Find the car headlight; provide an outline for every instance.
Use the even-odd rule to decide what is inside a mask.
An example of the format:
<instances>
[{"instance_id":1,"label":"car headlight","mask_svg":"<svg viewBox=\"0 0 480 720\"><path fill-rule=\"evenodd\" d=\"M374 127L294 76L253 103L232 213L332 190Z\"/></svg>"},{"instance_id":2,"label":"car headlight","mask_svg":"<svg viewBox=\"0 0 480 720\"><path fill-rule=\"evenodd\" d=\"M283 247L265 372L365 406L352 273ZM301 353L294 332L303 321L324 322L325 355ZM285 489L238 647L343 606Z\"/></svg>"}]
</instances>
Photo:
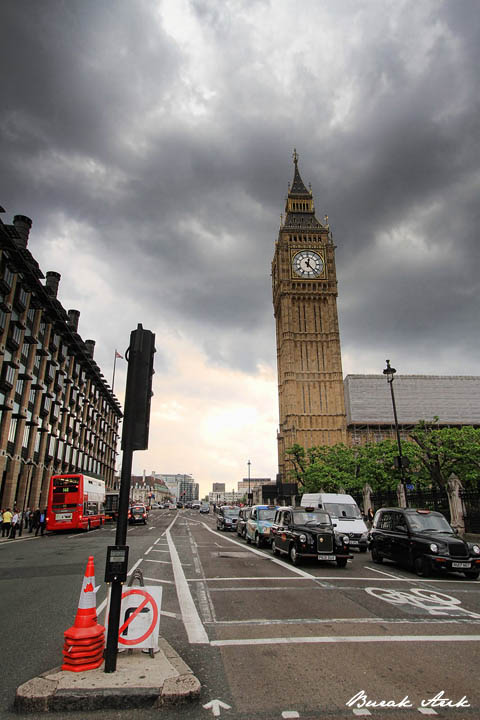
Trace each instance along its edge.
<instances>
[{"instance_id":1,"label":"car headlight","mask_svg":"<svg viewBox=\"0 0 480 720\"><path fill-rule=\"evenodd\" d=\"M302 543L306 543L307 540L307 536L305 534L301 534L299 537L299 541Z\"/></svg>"},{"instance_id":2,"label":"car headlight","mask_svg":"<svg viewBox=\"0 0 480 720\"><path fill-rule=\"evenodd\" d=\"M350 540L349 536L345 535L342 539L344 544L349 544Z\"/></svg>"},{"instance_id":3,"label":"car headlight","mask_svg":"<svg viewBox=\"0 0 480 720\"><path fill-rule=\"evenodd\" d=\"M431 552L434 553L438 553L438 551L439 549L437 544L433 543L432 542L429 546Z\"/></svg>"},{"instance_id":4,"label":"car headlight","mask_svg":"<svg viewBox=\"0 0 480 720\"><path fill-rule=\"evenodd\" d=\"M480 547L477 545L473 545L471 549L474 554L480 554Z\"/></svg>"}]
</instances>

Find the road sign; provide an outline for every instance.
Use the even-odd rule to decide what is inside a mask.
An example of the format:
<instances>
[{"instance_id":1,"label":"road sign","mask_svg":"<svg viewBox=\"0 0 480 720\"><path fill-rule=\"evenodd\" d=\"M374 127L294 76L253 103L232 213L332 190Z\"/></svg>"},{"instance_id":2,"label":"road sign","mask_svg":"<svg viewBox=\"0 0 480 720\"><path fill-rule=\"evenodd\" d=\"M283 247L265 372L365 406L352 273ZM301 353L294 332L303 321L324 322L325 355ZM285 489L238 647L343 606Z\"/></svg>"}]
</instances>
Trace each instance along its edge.
<instances>
[{"instance_id":1,"label":"road sign","mask_svg":"<svg viewBox=\"0 0 480 720\"><path fill-rule=\"evenodd\" d=\"M157 651L162 595L162 588L153 586L133 587L126 590L122 593L118 639L119 646L131 648L151 648Z\"/></svg>"}]
</instances>

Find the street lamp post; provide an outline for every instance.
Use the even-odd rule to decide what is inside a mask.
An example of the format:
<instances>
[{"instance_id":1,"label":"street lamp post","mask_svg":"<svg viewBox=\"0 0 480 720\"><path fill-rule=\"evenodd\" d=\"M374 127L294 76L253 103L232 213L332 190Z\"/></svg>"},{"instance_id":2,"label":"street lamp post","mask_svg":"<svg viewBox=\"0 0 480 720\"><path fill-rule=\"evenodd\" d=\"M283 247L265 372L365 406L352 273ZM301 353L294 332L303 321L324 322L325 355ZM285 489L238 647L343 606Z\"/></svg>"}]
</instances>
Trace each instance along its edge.
<instances>
[{"instance_id":1,"label":"street lamp post","mask_svg":"<svg viewBox=\"0 0 480 720\"><path fill-rule=\"evenodd\" d=\"M250 469L251 463L249 459L247 464L248 466L248 506L252 505L251 504L250 485Z\"/></svg>"},{"instance_id":2,"label":"street lamp post","mask_svg":"<svg viewBox=\"0 0 480 720\"><path fill-rule=\"evenodd\" d=\"M383 371L383 372L390 386L394 418L398 449L398 464L401 474L401 480L404 492L406 507L408 507L408 501L405 474L405 460L402 455L401 441L397 415L395 399L393 387L394 374L396 373L396 369L390 366L390 360L386 359L387 366Z\"/></svg>"}]
</instances>

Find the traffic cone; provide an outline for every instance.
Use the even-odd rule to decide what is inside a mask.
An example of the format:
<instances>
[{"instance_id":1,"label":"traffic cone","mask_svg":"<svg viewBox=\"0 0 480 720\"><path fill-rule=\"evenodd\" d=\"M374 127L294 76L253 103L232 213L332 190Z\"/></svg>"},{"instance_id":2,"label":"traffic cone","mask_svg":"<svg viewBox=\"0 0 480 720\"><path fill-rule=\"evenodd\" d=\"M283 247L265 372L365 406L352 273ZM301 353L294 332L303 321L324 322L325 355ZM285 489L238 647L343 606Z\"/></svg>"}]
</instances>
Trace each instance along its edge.
<instances>
[{"instance_id":1,"label":"traffic cone","mask_svg":"<svg viewBox=\"0 0 480 720\"><path fill-rule=\"evenodd\" d=\"M63 650L64 662L61 669L77 672L98 667L102 664L105 639L105 628L97 623L95 588L94 559L91 555L88 560L79 600L77 612L73 626L64 632L65 640Z\"/></svg>"}]
</instances>

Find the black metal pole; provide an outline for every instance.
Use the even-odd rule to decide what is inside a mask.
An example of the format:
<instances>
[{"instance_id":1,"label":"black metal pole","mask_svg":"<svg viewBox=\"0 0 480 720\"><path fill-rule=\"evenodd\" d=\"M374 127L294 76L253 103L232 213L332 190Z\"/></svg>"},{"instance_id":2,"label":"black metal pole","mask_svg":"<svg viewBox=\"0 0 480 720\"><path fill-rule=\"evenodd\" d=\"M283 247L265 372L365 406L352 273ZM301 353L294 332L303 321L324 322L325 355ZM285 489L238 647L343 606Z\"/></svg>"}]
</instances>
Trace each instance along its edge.
<instances>
[{"instance_id":1,"label":"black metal pole","mask_svg":"<svg viewBox=\"0 0 480 720\"><path fill-rule=\"evenodd\" d=\"M251 466L250 459L247 464L248 464L248 506L252 505L251 504L250 491L250 464Z\"/></svg>"},{"instance_id":2,"label":"black metal pole","mask_svg":"<svg viewBox=\"0 0 480 720\"><path fill-rule=\"evenodd\" d=\"M401 480L404 491L406 507L408 507L408 501L406 484L403 461L400 434L397 416L396 406L393 387L393 377L388 380L390 386L394 416L395 426L397 441L399 457L400 468L401 474Z\"/></svg>"},{"instance_id":3,"label":"black metal pole","mask_svg":"<svg viewBox=\"0 0 480 720\"><path fill-rule=\"evenodd\" d=\"M111 585L110 604L108 623L108 628L104 670L106 673L115 672L117 655L119 622L120 618L121 601L122 591L122 581L114 580ZM115 544L122 546L126 545L128 522L128 510L130 491L133 452L130 441L128 447L124 449L123 453L121 478L119 498L118 515Z\"/></svg>"}]
</instances>

